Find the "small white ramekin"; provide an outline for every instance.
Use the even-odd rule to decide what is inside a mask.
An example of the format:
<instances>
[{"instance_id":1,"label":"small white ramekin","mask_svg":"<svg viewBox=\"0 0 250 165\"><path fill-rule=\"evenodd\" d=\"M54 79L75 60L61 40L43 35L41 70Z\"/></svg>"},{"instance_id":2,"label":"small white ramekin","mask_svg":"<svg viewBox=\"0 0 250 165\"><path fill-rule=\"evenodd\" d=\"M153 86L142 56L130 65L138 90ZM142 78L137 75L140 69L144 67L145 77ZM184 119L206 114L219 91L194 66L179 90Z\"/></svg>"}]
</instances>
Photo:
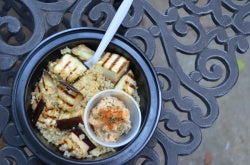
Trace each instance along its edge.
<instances>
[{"instance_id":1,"label":"small white ramekin","mask_svg":"<svg viewBox=\"0 0 250 165\"><path fill-rule=\"evenodd\" d=\"M92 139L99 144L106 147L110 147L114 148L122 146L128 143L135 138L135 137L139 131L141 124L141 114L140 109L136 101L129 95L121 90L109 89L110 90L105 90L100 92L92 97L87 104L85 109L84 112L84 118L83 116L84 121L84 125L87 132ZM127 134L122 135L120 139L116 142L110 143L112 142L106 142L99 139L90 125L88 121L90 112L97 104L102 98L106 97L107 96L113 96L117 98L123 102L125 104L126 108L130 110L131 129L130 130Z\"/></svg>"}]
</instances>

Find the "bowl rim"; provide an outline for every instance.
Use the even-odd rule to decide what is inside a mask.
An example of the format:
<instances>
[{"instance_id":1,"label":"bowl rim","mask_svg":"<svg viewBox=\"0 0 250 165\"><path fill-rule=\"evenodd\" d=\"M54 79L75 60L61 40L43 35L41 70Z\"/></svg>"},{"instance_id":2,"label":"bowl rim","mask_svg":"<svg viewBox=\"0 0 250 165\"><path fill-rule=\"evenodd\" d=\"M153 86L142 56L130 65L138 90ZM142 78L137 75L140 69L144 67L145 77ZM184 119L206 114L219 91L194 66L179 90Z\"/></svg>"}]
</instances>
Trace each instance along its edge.
<instances>
[{"instance_id":1,"label":"bowl rim","mask_svg":"<svg viewBox=\"0 0 250 165\"><path fill-rule=\"evenodd\" d=\"M99 144L106 147L110 147L114 148L122 146L128 143L135 138L135 137L139 131L141 124L141 112L139 107L136 101L131 96L124 92L120 90L114 89L108 89L97 93L89 100L85 108L83 116L84 126L87 132L92 139ZM94 106L91 107L93 100L94 102L97 98L99 101L103 98L107 96L101 96L106 94L109 96L115 95L117 94L122 95L130 99L134 105L135 109L136 114L137 112L138 118L138 122L136 125L132 125L133 129L134 129L133 134L132 134L129 136L123 141L119 142L119 141L112 143L106 142L101 140L96 136L94 132L89 129L92 129L88 121L89 117L88 117L91 110ZM133 123L133 121L130 122ZM121 101L123 101L122 99Z\"/></svg>"},{"instance_id":2,"label":"bowl rim","mask_svg":"<svg viewBox=\"0 0 250 165\"><path fill-rule=\"evenodd\" d=\"M105 31L96 28L84 27L78 28L71 28L52 35L45 39L32 50L23 61L19 68L14 81L12 93L12 107L13 117L17 130L27 147L37 156L43 161L47 163L55 163L62 164L60 163L77 164L88 164L113 163L120 164L128 161L136 156L146 145L152 136L158 124L160 115L162 102L159 81L156 73L152 64L142 51L129 40L118 34L115 35L111 43L127 52L139 61L137 62L143 70L144 74L146 78L152 80L148 83L151 101L150 100L149 113L147 116L146 122L137 138L127 147L122 152L127 152L126 155L118 153L107 158L96 160L78 161L74 159L68 159L58 155L46 147L36 136L32 130L28 120L27 114L24 103L25 94L25 90L30 80L29 76L33 71L36 65L43 60L43 58L50 50L59 46L59 44L66 43L70 43L77 40L84 40L88 39L99 40L103 37ZM132 53L140 55L135 57ZM138 145L131 145L135 143ZM96 36L90 36L94 34Z\"/></svg>"}]
</instances>

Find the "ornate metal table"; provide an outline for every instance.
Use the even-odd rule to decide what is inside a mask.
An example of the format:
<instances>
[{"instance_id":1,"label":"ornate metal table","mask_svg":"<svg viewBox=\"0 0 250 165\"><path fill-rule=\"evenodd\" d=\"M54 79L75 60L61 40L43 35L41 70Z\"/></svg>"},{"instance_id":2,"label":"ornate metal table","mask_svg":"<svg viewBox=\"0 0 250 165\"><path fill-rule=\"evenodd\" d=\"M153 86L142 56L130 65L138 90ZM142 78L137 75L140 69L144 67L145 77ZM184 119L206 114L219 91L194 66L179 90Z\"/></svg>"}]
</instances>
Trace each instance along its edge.
<instances>
[{"instance_id":1,"label":"ornate metal table","mask_svg":"<svg viewBox=\"0 0 250 165\"><path fill-rule=\"evenodd\" d=\"M212 126L218 115L219 109L216 99L224 95L230 91L238 79L238 70L236 56L236 52L243 53L247 51L248 45L246 38L250 33L250 22L246 20L250 13L250 1L219 0L201 1L191 0L172 0L166 2L165 13L161 13L146 0L135 0L129 14L118 31L141 48L154 65L161 83L163 105L159 125L150 141L141 153L131 160L128 164L144 163L149 164L177 164L178 156L190 154L198 148L202 137L201 130ZM73 27L92 26L106 29L121 1L99 0L35 0L31 1L25 0L2 0L0 4L0 119L0 136L3 144L0 149L0 165L16 162L22 164L36 164L41 163L25 146L17 132L11 114L11 95L12 83L19 65L28 53L44 38L59 31ZM186 69L180 61L189 59L194 62L191 70ZM180 141L180 137L185 139Z\"/></svg>"}]
</instances>

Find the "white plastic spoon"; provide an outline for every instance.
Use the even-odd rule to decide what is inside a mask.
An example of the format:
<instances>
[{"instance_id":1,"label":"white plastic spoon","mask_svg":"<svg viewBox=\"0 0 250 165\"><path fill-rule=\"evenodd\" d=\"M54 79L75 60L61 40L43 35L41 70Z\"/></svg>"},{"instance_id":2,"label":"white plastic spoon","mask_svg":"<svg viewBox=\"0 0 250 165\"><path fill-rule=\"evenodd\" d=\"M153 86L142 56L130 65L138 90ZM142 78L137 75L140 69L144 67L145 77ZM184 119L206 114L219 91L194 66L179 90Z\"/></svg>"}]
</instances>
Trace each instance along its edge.
<instances>
[{"instance_id":1,"label":"white plastic spoon","mask_svg":"<svg viewBox=\"0 0 250 165\"><path fill-rule=\"evenodd\" d=\"M133 0L123 0L123 1L117 11L109 26L96 51L93 57L88 61L84 64L89 68L91 68L99 59L103 53L110 42L117 31L120 25L128 12L130 7L132 4Z\"/></svg>"}]
</instances>

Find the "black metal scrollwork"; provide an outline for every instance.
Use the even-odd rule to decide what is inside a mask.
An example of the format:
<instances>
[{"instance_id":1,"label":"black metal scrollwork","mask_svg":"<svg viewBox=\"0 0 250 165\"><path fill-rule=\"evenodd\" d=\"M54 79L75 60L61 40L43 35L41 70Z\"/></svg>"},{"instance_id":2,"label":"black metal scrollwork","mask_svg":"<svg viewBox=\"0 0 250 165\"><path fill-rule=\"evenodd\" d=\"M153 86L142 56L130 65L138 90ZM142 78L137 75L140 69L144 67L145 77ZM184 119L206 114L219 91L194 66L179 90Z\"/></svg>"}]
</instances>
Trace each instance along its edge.
<instances>
[{"instance_id":1,"label":"black metal scrollwork","mask_svg":"<svg viewBox=\"0 0 250 165\"><path fill-rule=\"evenodd\" d=\"M3 137L4 139L9 145L22 147L23 146L25 145L22 140L20 136L17 131L15 126L14 123L9 123L6 127L3 133Z\"/></svg>"},{"instance_id":2,"label":"black metal scrollwork","mask_svg":"<svg viewBox=\"0 0 250 165\"><path fill-rule=\"evenodd\" d=\"M250 34L250 23L246 18L250 13L250 1L240 5L230 0L211 0L202 5L197 5L198 1L188 0L169 0L169 8L162 14L146 0L136 0L118 32L129 39L144 51L147 58L153 61L156 56L161 56L165 66L155 66L156 71L162 82L162 99L164 103L172 103L174 108L163 107L159 124L164 124L164 128L157 128L151 140L140 154L127 164L134 164L142 158L144 164L160 164L159 154L153 149L158 145L163 149L166 164L177 164L178 156L190 154L200 146L202 134L201 129L212 126L218 116L219 108L216 99L224 95L230 91L236 82L238 77L237 61L235 56L236 52L245 53L249 47L246 36ZM10 145L0 149L0 164L7 164L12 161L16 161L21 164L36 164L40 161L34 156L28 157L23 150L24 145L17 133L14 125L11 120L10 110L11 102L10 98L11 82L23 57L38 44L41 40L49 35L66 28L85 26L94 26L106 29L116 11L117 7L121 1L99 0L57 0L53 1L39 0L30 1L26 0L5 0L0 3L0 110L0 134L6 141ZM195 56L194 70L186 73L178 58L178 53L188 56ZM209 30L205 29L200 18L207 15L211 16L213 23L215 27ZM181 138L189 137L188 141L182 143L169 136L163 129L176 133ZM186 38L193 31L196 37L194 41L183 42L177 38ZM146 28L141 25L145 16L150 21L150 25ZM222 49L208 47L211 42L223 45ZM226 31L227 27L233 29L235 36L229 37ZM187 114L187 119L181 120L176 112ZM160 43L164 54L156 54L156 50ZM184 98L182 89L193 95ZM231 12L232 16L223 13L222 7ZM188 15L183 16L179 13L180 9L184 10ZM201 101L204 106L196 104L197 99ZM201 82L210 82L209 86ZM15 11L16 14L12 15L11 11ZM167 82L168 88L164 88ZM211 60L211 65L207 66Z\"/></svg>"},{"instance_id":3,"label":"black metal scrollwork","mask_svg":"<svg viewBox=\"0 0 250 165\"><path fill-rule=\"evenodd\" d=\"M9 165L14 163L27 164L28 160L27 162L27 157L25 153L19 148L15 147L7 146L8 147L1 148L0 151L0 164Z\"/></svg>"}]
</instances>

